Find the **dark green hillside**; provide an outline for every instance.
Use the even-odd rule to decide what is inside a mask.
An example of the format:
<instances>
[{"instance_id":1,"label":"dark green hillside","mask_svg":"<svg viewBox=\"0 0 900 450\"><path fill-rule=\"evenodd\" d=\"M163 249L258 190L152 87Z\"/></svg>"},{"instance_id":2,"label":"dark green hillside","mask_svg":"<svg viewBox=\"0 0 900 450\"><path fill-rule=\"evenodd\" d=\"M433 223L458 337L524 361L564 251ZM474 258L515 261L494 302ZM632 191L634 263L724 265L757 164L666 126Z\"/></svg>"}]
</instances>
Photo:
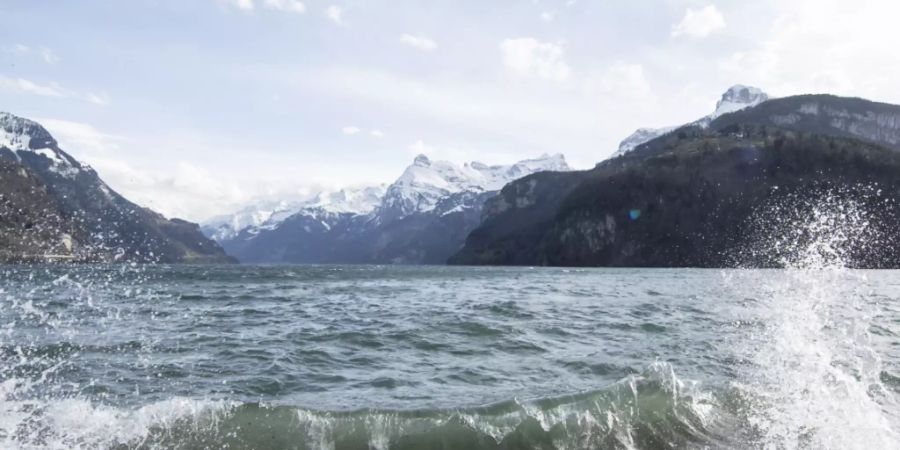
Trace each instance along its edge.
<instances>
[{"instance_id":1,"label":"dark green hillside","mask_svg":"<svg viewBox=\"0 0 900 450\"><path fill-rule=\"evenodd\" d=\"M452 259L452 263L584 266L726 267L735 265L772 266L779 262L756 255L747 255L743 250L765 236L754 235L753 225L767 213L767 205L783 204L783 198L805 205L832 191L863 202L873 226L886 237L884 246L869 246L851 254L854 264L863 267L900 267L900 252L894 242L900 242L900 234L893 207L900 195L900 152L858 139L825 134L793 131L771 126L743 125L720 121L714 131L688 127L637 148L636 153L605 162L593 170L568 179L576 184L559 201L543 206L554 211L553 218L540 226L505 228L501 225L527 220L528 210L510 210L489 218L470 236L465 249ZM504 188L504 203L514 203L519 185ZM561 190L567 184L555 184ZM870 194L881 190L881 196Z\"/></svg>"},{"instance_id":2,"label":"dark green hillside","mask_svg":"<svg viewBox=\"0 0 900 450\"><path fill-rule=\"evenodd\" d=\"M900 106L876 102L858 98L848 98L829 95L803 95L770 100L752 108L725 115L712 122L710 129L723 129L736 124L746 124L772 126L798 131L860 139L896 150L900 150Z\"/></svg>"}]
</instances>

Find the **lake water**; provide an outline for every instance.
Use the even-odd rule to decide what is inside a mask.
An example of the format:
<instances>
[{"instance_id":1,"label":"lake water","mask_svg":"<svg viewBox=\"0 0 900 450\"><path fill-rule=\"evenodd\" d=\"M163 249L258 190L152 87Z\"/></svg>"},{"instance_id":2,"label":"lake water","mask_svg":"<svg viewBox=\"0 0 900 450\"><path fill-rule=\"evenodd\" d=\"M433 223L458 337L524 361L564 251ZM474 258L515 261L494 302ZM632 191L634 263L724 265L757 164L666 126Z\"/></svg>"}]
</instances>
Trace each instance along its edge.
<instances>
[{"instance_id":1,"label":"lake water","mask_svg":"<svg viewBox=\"0 0 900 450\"><path fill-rule=\"evenodd\" d=\"M900 340L900 271L810 270L691 270L332 266L0 266L0 447L7 448L455 449L710 448L900 448Z\"/></svg>"}]
</instances>

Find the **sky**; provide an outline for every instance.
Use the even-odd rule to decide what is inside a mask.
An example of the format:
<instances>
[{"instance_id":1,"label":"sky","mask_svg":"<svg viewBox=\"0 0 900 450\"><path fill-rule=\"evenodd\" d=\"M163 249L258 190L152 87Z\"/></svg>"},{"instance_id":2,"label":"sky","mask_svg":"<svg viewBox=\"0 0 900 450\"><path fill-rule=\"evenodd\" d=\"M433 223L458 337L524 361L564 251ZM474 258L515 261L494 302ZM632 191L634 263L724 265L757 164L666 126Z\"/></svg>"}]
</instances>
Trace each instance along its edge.
<instances>
[{"instance_id":1,"label":"sky","mask_svg":"<svg viewBox=\"0 0 900 450\"><path fill-rule=\"evenodd\" d=\"M201 221L259 200L308 195L316 190L394 181L418 153L458 163L475 160L490 164L506 164L547 153L563 153L574 168L589 168L615 151L619 142L637 128L683 124L710 113L723 92L733 84L756 85L774 96L827 92L900 104L899 3L893 0L761 0L751 1L637 0L107 0L0 0L0 110L39 121L55 136L64 150L94 167L105 181L131 200L169 216Z\"/></svg>"}]
</instances>

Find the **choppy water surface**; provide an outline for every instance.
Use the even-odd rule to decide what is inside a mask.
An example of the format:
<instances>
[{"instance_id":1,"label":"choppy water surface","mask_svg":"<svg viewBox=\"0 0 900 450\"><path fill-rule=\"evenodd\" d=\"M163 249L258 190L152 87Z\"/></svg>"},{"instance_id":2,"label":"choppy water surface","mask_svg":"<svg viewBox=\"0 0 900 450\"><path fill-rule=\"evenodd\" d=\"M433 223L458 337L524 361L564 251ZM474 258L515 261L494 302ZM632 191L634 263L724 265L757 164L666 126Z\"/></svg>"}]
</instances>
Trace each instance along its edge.
<instances>
[{"instance_id":1,"label":"choppy water surface","mask_svg":"<svg viewBox=\"0 0 900 450\"><path fill-rule=\"evenodd\" d=\"M833 270L677 270L408 267L176 267L87 266L81 267L0 267L0 446L12 448L695 448L898 448L898 407L893 401L900 386L900 272Z\"/></svg>"}]
</instances>

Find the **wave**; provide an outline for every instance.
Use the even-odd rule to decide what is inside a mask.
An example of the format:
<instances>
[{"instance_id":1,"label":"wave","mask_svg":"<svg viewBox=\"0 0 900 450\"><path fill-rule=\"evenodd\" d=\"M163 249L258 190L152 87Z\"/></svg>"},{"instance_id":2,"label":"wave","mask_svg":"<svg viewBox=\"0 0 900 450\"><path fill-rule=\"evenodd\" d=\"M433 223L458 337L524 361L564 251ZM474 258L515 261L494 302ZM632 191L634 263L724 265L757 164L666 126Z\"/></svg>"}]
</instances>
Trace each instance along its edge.
<instances>
[{"instance_id":1,"label":"wave","mask_svg":"<svg viewBox=\"0 0 900 450\"><path fill-rule=\"evenodd\" d=\"M724 434L713 431L722 423L720 409L714 396L700 390L698 384L681 381L667 363L654 363L641 374L630 376L604 389L565 396L524 401L512 400L480 407L455 409L323 411L285 405L204 401L177 398L134 409L117 408L77 399L64 399L42 402L15 399L16 385L4 382L0 404L0 444L17 448L66 449L195 449L202 448L259 449L539 449L634 448L649 449L705 447L712 442L723 443Z\"/></svg>"}]
</instances>

